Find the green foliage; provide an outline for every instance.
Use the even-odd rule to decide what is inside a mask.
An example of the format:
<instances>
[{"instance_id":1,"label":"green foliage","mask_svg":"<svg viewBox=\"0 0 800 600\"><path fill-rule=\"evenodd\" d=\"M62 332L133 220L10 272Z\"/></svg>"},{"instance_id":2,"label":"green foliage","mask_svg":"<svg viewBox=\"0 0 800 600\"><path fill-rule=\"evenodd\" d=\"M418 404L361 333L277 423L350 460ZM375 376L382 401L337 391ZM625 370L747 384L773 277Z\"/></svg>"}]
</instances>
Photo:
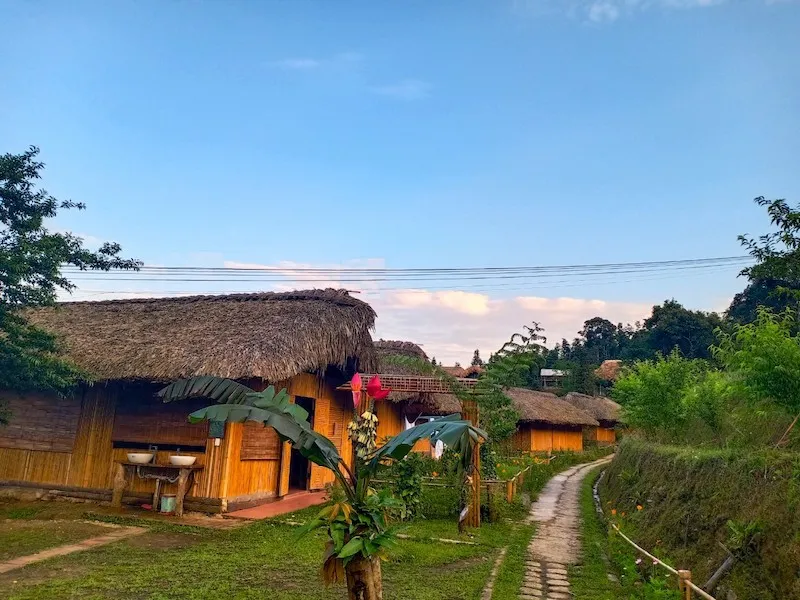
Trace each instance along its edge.
<instances>
[{"instance_id":1,"label":"green foliage","mask_svg":"<svg viewBox=\"0 0 800 600\"><path fill-rule=\"evenodd\" d=\"M471 362L471 366L483 366L485 362L481 359L480 354L478 349L477 348L474 352L473 358Z\"/></svg>"},{"instance_id":2,"label":"green foliage","mask_svg":"<svg viewBox=\"0 0 800 600\"><path fill-rule=\"evenodd\" d=\"M691 358L700 358L707 359L711 357L710 348L715 340L715 332L722 324L721 318L715 313L708 313L700 311L690 311L674 300L667 300L660 306L654 306L652 315L644 321L644 327L647 332L648 346L654 351L666 355L670 353L677 348L684 357Z\"/></svg>"},{"instance_id":3,"label":"green foliage","mask_svg":"<svg viewBox=\"0 0 800 600\"><path fill-rule=\"evenodd\" d=\"M738 236L740 242L757 262L753 266L745 268L741 273L753 281L771 279L783 281L796 288L800 282L800 207L793 208L783 199L769 200L762 196L754 199L759 206L766 207L771 223L778 230L754 239L747 235Z\"/></svg>"},{"instance_id":4,"label":"green foliage","mask_svg":"<svg viewBox=\"0 0 800 600\"><path fill-rule=\"evenodd\" d=\"M388 526L390 513L402 509L402 502L393 496L390 490L385 489L378 492L369 493L356 506L346 502L334 503L322 509L317 516L301 528L300 535L305 535L316 529L324 529L328 536L323 562L323 578L326 583L333 583L344 579L344 569L351 561L359 556L366 558L383 557L388 549L393 548L397 542L396 531Z\"/></svg>"},{"instance_id":5,"label":"green foliage","mask_svg":"<svg viewBox=\"0 0 800 600\"><path fill-rule=\"evenodd\" d=\"M395 495L403 504L399 511L399 515L402 520L409 520L420 514L422 491L422 480L426 465L420 453L411 452L402 460L398 461L394 464L391 478Z\"/></svg>"},{"instance_id":6,"label":"green foliage","mask_svg":"<svg viewBox=\"0 0 800 600\"><path fill-rule=\"evenodd\" d=\"M797 293L800 289L794 287L792 283L775 279L757 279L749 283L745 290L735 295L726 313L727 320L732 323L745 324L753 322L757 319L759 307L766 307L778 314L788 308L796 312L800 306L797 297Z\"/></svg>"},{"instance_id":7,"label":"green foliage","mask_svg":"<svg viewBox=\"0 0 800 600\"><path fill-rule=\"evenodd\" d=\"M687 404L684 400L688 392L698 381L708 367L703 362L684 358L675 349L668 357L659 356L653 361L640 361L620 377L613 390L614 397L623 407L625 422L632 427L648 432L664 431L675 434L684 427L688 419L689 413Z\"/></svg>"},{"instance_id":8,"label":"green foliage","mask_svg":"<svg viewBox=\"0 0 800 600\"><path fill-rule=\"evenodd\" d=\"M0 156L0 388L18 391L46 390L64 393L81 378L88 379L88 375L81 372L60 355L62 349L54 336L28 323L20 311L24 308L54 304L58 290L72 291L75 287L61 271L65 264L87 270L138 269L141 263L119 257L122 248L116 243L105 243L96 251L86 250L81 238L70 233L52 232L45 227L45 220L55 218L59 212L72 209L83 210L85 205L68 200L60 201L35 186L45 166L36 160L39 150L32 147L19 155L7 154ZM0 423L9 415L0 405Z\"/></svg>"},{"instance_id":9,"label":"green foliage","mask_svg":"<svg viewBox=\"0 0 800 600\"><path fill-rule=\"evenodd\" d=\"M791 501L791 489L796 453L747 449L708 449L662 446L629 438L621 444L601 486L601 495L605 511L616 510L618 519L625 530L637 543L661 556L669 557L668 563L692 569L694 581L705 582L728 555L721 542L739 558L729 576L725 578L715 594L717 598L736 597L742 600L781 600L800 597L800 580L797 576L800 554L800 510ZM623 472L636 472L633 478L620 477Z\"/></svg>"},{"instance_id":10,"label":"green foliage","mask_svg":"<svg viewBox=\"0 0 800 600\"><path fill-rule=\"evenodd\" d=\"M736 325L731 333L721 332L719 344L714 348L715 356L732 376L734 383L743 396L755 402L773 402L782 409L793 415L800 413L800 337L791 334L795 326L794 315L788 311L781 315L776 315L764 308L760 308L755 323Z\"/></svg>"}]
</instances>

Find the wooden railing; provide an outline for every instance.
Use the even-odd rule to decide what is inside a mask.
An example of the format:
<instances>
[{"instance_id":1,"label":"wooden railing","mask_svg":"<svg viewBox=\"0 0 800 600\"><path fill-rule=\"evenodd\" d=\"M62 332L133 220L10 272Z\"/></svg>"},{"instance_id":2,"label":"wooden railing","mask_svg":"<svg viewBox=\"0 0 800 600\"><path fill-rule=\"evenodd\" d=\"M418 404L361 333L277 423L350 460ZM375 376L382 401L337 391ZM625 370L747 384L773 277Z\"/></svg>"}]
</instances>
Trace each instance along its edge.
<instances>
[{"instance_id":1,"label":"wooden railing","mask_svg":"<svg viewBox=\"0 0 800 600\"><path fill-rule=\"evenodd\" d=\"M635 543L629 537L625 535L615 523L608 521L612 528L619 536L634 548L638 552L653 561L653 564L661 567L669 573L677 577L679 589L683 600L693 600L695 594L706 600L717 600L716 598L692 582L692 572L689 570L677 570ZM605 470L597 479L594 485L593 494L596 510L602 518L606 519L599 496L598 487L601 480L605 474Z\"/></svg>"}]
</instances>

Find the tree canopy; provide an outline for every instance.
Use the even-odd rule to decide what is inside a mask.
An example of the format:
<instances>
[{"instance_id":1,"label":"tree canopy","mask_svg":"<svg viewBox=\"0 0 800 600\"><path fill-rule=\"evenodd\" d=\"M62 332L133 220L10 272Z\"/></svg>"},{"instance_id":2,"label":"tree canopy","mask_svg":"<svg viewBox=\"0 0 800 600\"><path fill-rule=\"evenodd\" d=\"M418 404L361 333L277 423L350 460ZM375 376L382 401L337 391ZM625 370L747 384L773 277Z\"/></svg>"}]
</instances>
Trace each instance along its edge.
<instances>
[{"instance_id":1,"label":"tree canopy","mask_svg":"<svg viewBox=\"0 0 800 600\"><path fill-rule=\"evenodd\" d=\"M45 165L36 160L40 149L33 147L21 154L7 154L0 156L0 388L23 392L40 388L64 393L82 374L61 356L58 342L53 336L29 324L20 311L25 308L55 303L58 290L72 291L75 287L62 272L63 266L70 265L86 270L139 269L139 261L122 258L120 245L106 241L97 251L87 250L81 238L73 234L48 229L47 220L55 217L60 211L85 209L84 204L67 200L58 200L43 189L36 188Z\"/></svg>"}]
</instances>

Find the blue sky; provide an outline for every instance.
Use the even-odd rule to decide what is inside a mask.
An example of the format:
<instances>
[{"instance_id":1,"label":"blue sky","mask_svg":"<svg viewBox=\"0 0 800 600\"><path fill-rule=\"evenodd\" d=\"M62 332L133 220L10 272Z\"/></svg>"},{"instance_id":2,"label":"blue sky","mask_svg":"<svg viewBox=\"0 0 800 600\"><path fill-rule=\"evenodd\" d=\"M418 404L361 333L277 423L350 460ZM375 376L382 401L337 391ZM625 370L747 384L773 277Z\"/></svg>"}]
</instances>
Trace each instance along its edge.
<instances>
[{"instance_id":1,"label":"blue sky","mask_svg":"<svg viewBox=\"0 0 800 600\"><path fill-rule=\"evenodd\" d=\"M89 210L60 218L56 225L94 238L120 241L128 254L159 265L277 264L340 265L380 264L392 268L572 264L740 255L736 235L766 230L764 214L750 200L755 196L800 198L800 2L759 0L599 0L389 1L23 2L1 0L4 24L0 47L0 151L17 152L34 143L47 164L45 185L53 194L87 202ZM671 295L693 308L720 309L743 284L730 269L704 276L564 286L532 286L431 292L429 301L404 301L376 290L364 295L379 308L379 331L388 337L429 338L430 351L454 358L479 339L486 349L532 317L555 324L555 334L572 336L584 317L596 309L624 319ZM137 293L181 291L165 284L92 283L92 288ZM548 300L535 308L520 306L519 297Z\"/></svg>"}]
</instances>

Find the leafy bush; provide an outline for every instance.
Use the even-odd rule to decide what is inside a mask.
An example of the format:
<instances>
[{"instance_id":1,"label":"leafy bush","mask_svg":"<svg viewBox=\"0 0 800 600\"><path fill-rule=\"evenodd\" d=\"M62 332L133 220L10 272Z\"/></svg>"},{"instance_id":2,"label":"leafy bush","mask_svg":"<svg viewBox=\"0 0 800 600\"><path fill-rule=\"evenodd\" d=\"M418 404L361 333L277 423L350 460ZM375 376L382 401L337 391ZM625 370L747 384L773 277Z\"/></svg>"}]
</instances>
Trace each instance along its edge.
<instances>
[{"instance_id":1,"label":"leafy bush","mask_svg":"<svg viewBox=\"0 0 800 600\"><path fill-rule=\"evenodd\" d=\"M393 486L395 495L403 504L399 511L400 520L409 520L418 514L421 503L423 470L425 466L422 457L419 453L413 452L394 465Z\"/></svg>"}]
</instances>

